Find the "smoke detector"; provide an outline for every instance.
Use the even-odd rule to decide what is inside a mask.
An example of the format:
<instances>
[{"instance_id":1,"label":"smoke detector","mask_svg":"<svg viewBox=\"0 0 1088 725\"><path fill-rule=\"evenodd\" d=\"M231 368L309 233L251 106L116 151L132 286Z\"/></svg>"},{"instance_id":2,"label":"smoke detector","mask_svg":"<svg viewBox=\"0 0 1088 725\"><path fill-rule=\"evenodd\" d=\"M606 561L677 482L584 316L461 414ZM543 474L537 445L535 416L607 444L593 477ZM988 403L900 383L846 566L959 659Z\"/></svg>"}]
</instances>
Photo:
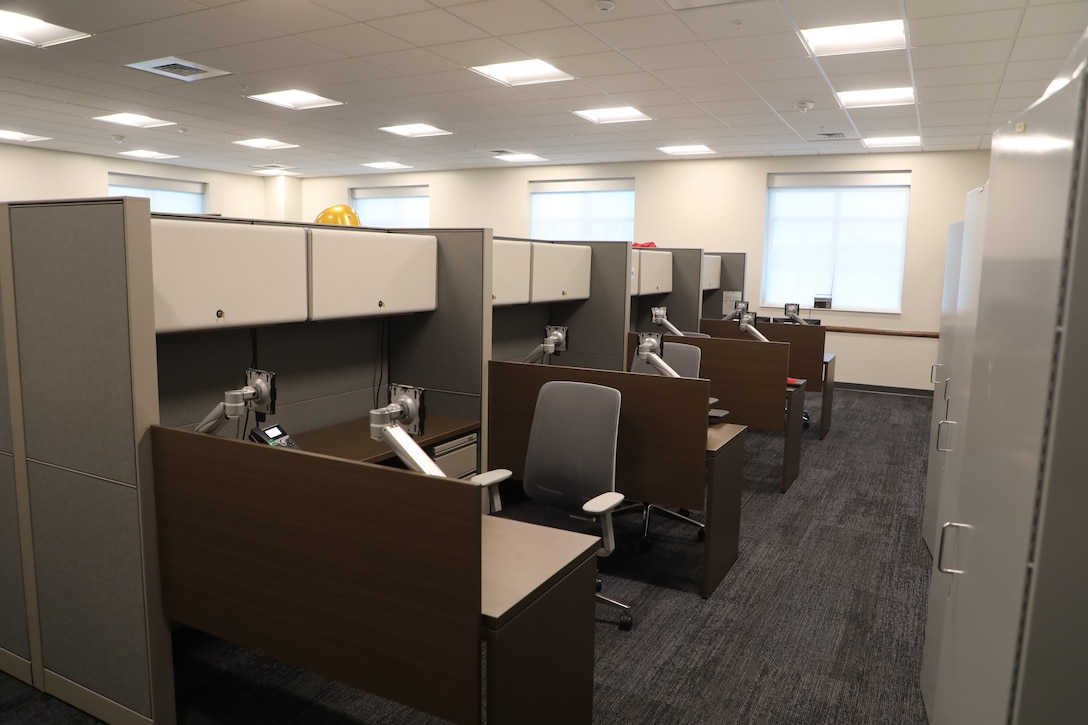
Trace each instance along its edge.
<instances>
[{"instance_id":1,"label":"smoke detector","mask_svg":"<svg viewBox=\"0 0 1088 725\"><path fill-rule=\"evenodd\" d=\"M613 0L596 0L593 4L598 11L605 12L611 11L615 8L616 4Z\"/></svg>"},{"instance_id":2,"label":"smoke detector","mask_svg":"<svg viewBox=\"0 0 1088 725\"><path fill-rule=\"evenodd\" d=\"M815 107L815 103L805 100L801 100L803 101L798 101L795 105L796 109L803 114L811 110Z\"/></svg>"}]
</instances>

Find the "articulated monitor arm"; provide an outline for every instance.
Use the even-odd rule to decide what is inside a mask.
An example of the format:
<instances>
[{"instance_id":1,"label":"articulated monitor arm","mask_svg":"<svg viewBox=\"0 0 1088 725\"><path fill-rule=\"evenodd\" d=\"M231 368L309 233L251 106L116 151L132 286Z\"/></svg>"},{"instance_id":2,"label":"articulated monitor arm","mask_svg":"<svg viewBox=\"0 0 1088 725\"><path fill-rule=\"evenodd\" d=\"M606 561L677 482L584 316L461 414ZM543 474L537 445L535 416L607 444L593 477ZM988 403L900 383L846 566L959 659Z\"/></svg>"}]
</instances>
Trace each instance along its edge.
<instances>
[{"instance_id":1,"label":"articulated monitor arm","mask_svg":"<svg viewBox=\"0 0 1088 725\"><path fill-rule=\"evenodd\" d=\"M785 316L789 319L798 324L806 326L810 324L800 316L800 307L799 303L786 303L784 309Z\"/></svg>"},{"instance_id":2,"label":"articulated monitor arm","mask_svg":"<svg viewBox=\"0 0 1088 725\"><path fill-rule=\"evenodd\" d=\"M749 313L745 313L741 318L740 325L740 329L759 341L764 342L769 342L769 340L756 328L753 314Z\"/></svg>"},{"instance_id":3,"label":"articulated monitor arm","mask_svg":"<svg viewBox=\"0 0 1088 725\"><path fill-rule=\"evenodd\" d=\"M672 334L676 336L685 336L684 333L677 328L667 319L667 307L651 307L651 320L652 324L662 325Z\"/></svg>"},{"instance_id":4,"label":"articulated monitor arm","mask_svg":"<svg viewBox=\"0 0 1088 725\"><path fill-rule=\"evenodd\" d=\"M661 337L659 333L639 333L639 344L637 350L638 358L648 363L662 376L677 378L682 377L664 361L659 354L662 348Z\"/></svg>"},{"instance_id":5,"label":"articulated monitor arm","mask_svg":"<svg viewBox=\"0 0 1088 725\"><path fill-rule=\"evenodd\" d=\"M372 439L386 442L409 468L418 472L433 476L446 477L446 475L411 436L411 433L422 433L423 408L422 401L423 389L406 386L390 385L390 405L370 411L370 435Z\"/></svg>"},{"instance_id":6,"label":"articulated monitor arm","mask_svg":"<svg viewBox=\"0 0 1088 725\"><path fill-rule=\"evenodd\" d=\"M547 356L566 351L567 347L567 327L563 326L546 326L546 335L542 344L537 346L531 354L525 358L522 362L527 363L537 363Z\"/></svg>"},{"instance_id":7,"label":"articulated monitor arm","mask_svg":"<svg viewBox=\"0 0 1088 725\"><path fill-rule=\"evenodd\" d=\"M248 402L256 409L268 408L273 398L272 374L251 370L246 372L249 378L249 384L239 389L225 391L224 400L216 405L196 427L195 431L214 435L229 422L238 419L246 410Z\"/></svg>"}]
</instances>

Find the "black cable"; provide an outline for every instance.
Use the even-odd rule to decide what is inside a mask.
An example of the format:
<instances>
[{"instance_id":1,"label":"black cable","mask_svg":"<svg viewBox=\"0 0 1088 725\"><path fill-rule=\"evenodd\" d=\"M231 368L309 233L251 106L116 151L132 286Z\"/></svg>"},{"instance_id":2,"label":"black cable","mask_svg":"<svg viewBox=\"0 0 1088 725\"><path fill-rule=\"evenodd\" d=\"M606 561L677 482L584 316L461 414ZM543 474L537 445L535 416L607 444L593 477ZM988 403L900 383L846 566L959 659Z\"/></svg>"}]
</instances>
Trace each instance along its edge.
<instances>
[{"instance_id":1,"label":"black cable","mask_svg":"<svg viewBox=\"0 0 1088 725\"><path fill-rule=\"evenodd\" d=\"M377 379L374 385L374 397L373 408L379 408L379 403L380 393L386 361L386 344L388 333L388 318L382 318L379 329L378 342L377 371Z\"/></svg>"}]
</instances>

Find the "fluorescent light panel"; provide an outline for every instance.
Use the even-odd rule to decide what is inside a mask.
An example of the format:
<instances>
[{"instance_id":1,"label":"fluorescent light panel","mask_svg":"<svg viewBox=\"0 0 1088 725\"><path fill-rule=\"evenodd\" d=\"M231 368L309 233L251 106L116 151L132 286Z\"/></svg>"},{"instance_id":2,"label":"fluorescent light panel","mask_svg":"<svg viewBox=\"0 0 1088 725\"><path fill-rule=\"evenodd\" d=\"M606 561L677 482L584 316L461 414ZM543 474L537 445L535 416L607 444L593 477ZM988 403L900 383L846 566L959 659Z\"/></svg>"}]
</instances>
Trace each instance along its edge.
<instances>
[{"instance_id":1,"label":"fluorescent light panel","mask_svg":"<svg viewBox=\"0 0 1088 725\"><path fill-rule=\"evenodd\" d=\"M322 97L308 92L295 89L246 96L247 98L295 110L303 110L340 105L342 102Z\"/></svg>"},{"instance_id":2,"label":"fluorescent light panel","mask_svg":"<svg viewBox=\"0 0 1088 725\"><path fill-rule=\"evenodd\" d=\"M104 116L94 117L94 120L98 120L111 123L133 127L142 128L151 128L176 125L176 122L166 121L132 113L119 113Z\"/></svg>"},{"instance_id":3,"label":"fluorescent light panel","mask_svg":"<svg viewBox=\"0 0 1088 725\"><path fill-rule=\"evenodd\" d=\"M471 70L508 86L516 86L570 80L572 76L561 71L545 61L537 59L472 67Z\"/></svg>"},{"instance_id":4,"label":"fluorescent light panel","mask_svg":"<svg viewBox=\"0 0 1088 725\"><path fill-rule=\"evenodd\" d=\"M232 143L245 146L267 150L275 150L293 148L298 148L300 145L286 143L273 139L261 138L233 141Z\"/></svg>"},{"instance_id":5,"label":"fluorescent light panel","mask_svg":"<svg viewBox=\"0 0 1088 725\"><path fill-rule=\"evenodd\" d=\"M398 135L414 138L444 135L451 135L452 132L443 130L427 124L418 123L378 128L380 130Z\"/></svg>"},{"instance_id":6,"label":"fluorescent light panel","mask_svg":"<svg viewBox=\"0 0 1088 725\"><path fill-rule=\"evenodd\" d=\"M377 169L388 170L409 169L413 167L393 161L382 161L380 162L374 162L362 164L364 166Z\"/></svg>"},{"instance_id":7,"label":"fluorescent light panel","mask_svg":"<svg viewBox=\"0 0 1088 725\"><path fill-rule=\"evenodd\" d=\"M701 145L668 146L666 147L658 147L658 150L670 155L680 156L691 155L713 154L715 152L707 146Z\"/></svg>"},{"instance_id":8,"label":"fluorescent light panel","mask_svg":"<svg viewBox=\"0 0 1088 725\"><path fill-rule=\"evenodd\" d=\"M122 152L119 154L136 158L157 160L173 158L179 158L179 155L173 155L147 150L134 150L130 151Z\"/></svg>"},{"instance_id":9,"label":"fluorescent light panel","mask_svg":"<svg viewBox=\"0 0 1088 725\"><path fill-rule=\"evenodd\" d=\"M915 103L913 87L878 89L858 91L845 91L837 93L838 98L845 108L857 108L908 105Z\"/></svg>"},{"instance_id":10,"label":"fluorescent light panel","mask_svg":"<svg viewBox=\"0 0 1088 725\"><path fill-rule=\"evenodd\" d=\"M0 140L4 140L26 142L34 142L38 141L51 140L51 137L46 137L36 136L14 131L0 129Z\"/></svg>"},{"instance_id":11,"label":"fluorescent light panel","mask_svg":"<svg viewBox=\"0 0 1088 725\"><path fill-rule=\"evenodd\" d=\"M73 41L89 37L89 34L44 22L22 14L0 10L0 37L14 42L41 48Z\"/></svg>"},{"instance_id":12,"label":"fluorescent light panel","mask_svg":"<svg viewBox=\"0 0 1088 725\"><path fill-rule=\"evenodd\" d=\"M921 146L920 136L902 136L898 137L879 137L863 138L862 140L865 145L870 148L906 147Z\"/></svg>"},{"instance_id":13,"label":"fluorescent light panel","mask_svg":"<svg viewBox=\"0 0 1088 725\"><path fill-rule=\"evenodd\" d=\"M578 111L574 111L575 114L594 123L601 124L651 120L650 117L632 107L615 107L611 108L591 109Z\"/></svg>"},{"instance_id":14,"label":"fluorescent light panel","mask_svg":"<svg viewBox=\"0 0 1088 725\"><path fill-rule=\"evenodd\" d=\"M546 161L547 159L531 153L509 153L495 155L493 158L513 163L521 162Z\"/></svg>"},{"instance_id":15,"label":"fluorescent light panel","mask_svg":"<svg viewBox=\"0 0 1088 725\"><path fill-rule=\"evenodd\" d=\"M906 43L903 20L877 22L816 28L801 31L813 54L818 56L905 49Z\"/></svg>"}]
</instances>

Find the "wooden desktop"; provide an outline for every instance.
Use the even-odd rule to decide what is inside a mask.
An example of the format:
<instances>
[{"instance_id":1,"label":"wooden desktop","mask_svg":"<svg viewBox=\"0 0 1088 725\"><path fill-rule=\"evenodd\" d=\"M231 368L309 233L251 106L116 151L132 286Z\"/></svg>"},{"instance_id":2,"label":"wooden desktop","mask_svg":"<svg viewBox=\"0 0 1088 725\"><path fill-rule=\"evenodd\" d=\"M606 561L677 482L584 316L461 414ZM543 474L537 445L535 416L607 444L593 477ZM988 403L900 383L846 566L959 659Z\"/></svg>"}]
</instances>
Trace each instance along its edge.
<instances>
[{"instance_id":1,"label":"wooden desktop","mask_svg":"<svg viewBox=\"0 0 1088 725\"><path fill-rule=\"evenodd\" d=\"M489 365L488 400L488 468L510 468L514 479L521 478L536 399L541 385L551 380L568 380L600 384L618 389L622 396L617 456L616 488L629 499L669 507L706 511L706 523L700 596L709 597L738 557L745 426L725 423L707 427L708 380L691 378L673 379L659 376L571 367L491 361Z\"/></svg>"},{"instance_id":2,"label":"wooden desktop","mask_svg":"<svg viewBox=\"0 0 1088 725\"><path fill-rule=\"evenodd\" d=\"M482 672L486 669L487 720L496 723L592 722L595 568L599 538L480 516L480 490L473 484L306 451L296 451L157 426L151 428L163 607L169 619L455 722L482 722ZM542 677L565 695L553 698L531 697ZM486 644L486 668L481 658L481 630Z\"/></svg>"}]
</instances>

